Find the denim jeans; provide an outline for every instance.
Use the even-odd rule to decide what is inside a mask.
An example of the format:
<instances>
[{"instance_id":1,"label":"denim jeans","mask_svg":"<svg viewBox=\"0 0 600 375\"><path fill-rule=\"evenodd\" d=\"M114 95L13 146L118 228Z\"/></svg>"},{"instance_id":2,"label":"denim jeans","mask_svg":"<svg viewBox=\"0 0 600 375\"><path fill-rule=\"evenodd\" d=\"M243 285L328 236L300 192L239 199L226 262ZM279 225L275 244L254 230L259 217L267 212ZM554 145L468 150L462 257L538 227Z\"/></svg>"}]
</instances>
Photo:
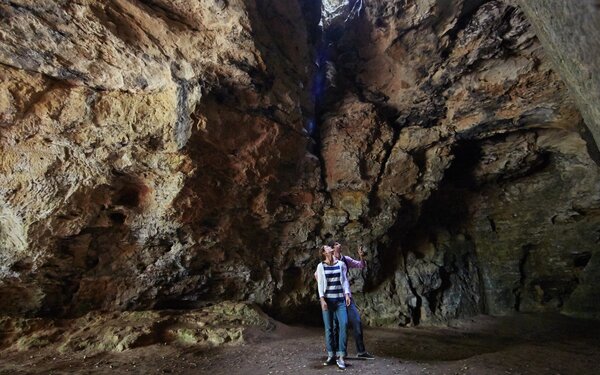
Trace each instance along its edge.
<instances>
[{"instance_id":1,"label":"denim jeans","mask_svg":"<svg viewBox=\"0 0 600 375\"><path fill-rule=\"evenodd\" d=\"M325 339L328 356L332 357L337 349L337 355L342 357L346 355L347 334L346 336L348 320L346 306L344 301L333 301L327 300L328 311L322 311L322 313L325 329ZM337 322L335 329L334 327L334 322ZM337 337L337 343L335 340Z\"/></svg>"},{"instance_id":2,"label":"denim jeans","mask_svg":"<svg viewBox=\"0 0 600 375\"><path fill-rule=\"evenodd\" d=\"M349 324L352 328L355 342L356 346L357 354L362 354L366 352L363 336L362 324L360 314L355 304L353 298L350 305L347 308L347 315ZM334 321L334 332L338 331L337 330L337 321Z\"/></svg>"}]
</instances>

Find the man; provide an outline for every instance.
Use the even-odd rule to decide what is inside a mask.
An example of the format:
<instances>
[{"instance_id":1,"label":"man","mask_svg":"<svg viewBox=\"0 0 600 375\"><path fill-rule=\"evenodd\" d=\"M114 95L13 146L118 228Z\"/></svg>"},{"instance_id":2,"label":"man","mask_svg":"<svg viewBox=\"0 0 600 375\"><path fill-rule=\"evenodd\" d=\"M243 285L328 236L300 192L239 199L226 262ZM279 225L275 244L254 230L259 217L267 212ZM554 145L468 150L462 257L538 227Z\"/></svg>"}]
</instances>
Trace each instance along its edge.
<instances>
[{"instance_id":1,"label":"man","mask_svg":"<svg viewBox=\"0 0 600 375\"><path fill-rule=\"evenodd\" d=\"M367 352L364 346L362 324L360 314L351 295L351 300L350 304L347 308L347 312L348 320L352 328L357 351L357 357L364 359L374 359L374 356ZM346 266L347 271L351 268L363 269L366 265L366 261L364 259L364 249L360 246L358 253L360 260L356 260L348 256L342 254L342 247L340 243L336 241L331 241L328 245L334 249L334 258L343 262Z\"/></svg>"}]
</instances>

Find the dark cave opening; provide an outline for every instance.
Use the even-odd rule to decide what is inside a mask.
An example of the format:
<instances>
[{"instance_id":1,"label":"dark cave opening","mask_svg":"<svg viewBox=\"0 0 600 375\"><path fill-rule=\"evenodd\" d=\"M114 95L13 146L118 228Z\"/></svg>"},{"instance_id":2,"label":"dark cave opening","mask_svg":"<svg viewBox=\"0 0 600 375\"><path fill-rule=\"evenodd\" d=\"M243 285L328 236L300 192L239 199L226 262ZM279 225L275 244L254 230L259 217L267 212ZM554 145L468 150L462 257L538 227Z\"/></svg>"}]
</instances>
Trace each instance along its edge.
<instances>
[{"instance_id":1,"label":"dark cave opening","mask_svg":"<svg viewBox=\"0 0 600 375\"><path fill-rule=\"evenodd\" d=\"M109 213L108 218L114 223L118 225L124 224L127 217L124 213L118 212L111 212L113 213Z\"/></svg>"},{"instance_id":2,"label":"dark cave opening","mask_svg":"<svg viewBox=\"0 0 600 375\"><path fill-rule=\"evenodd\" d=\"M125 185L117 192L116 197L114 201L115 205L119 205L127 207L138 207L142 200L142 190L139 186L133 185Z\"/></svg>"},{"instance_id":3,"label":"dark cave opening","mask_svg":"<svg viewBox=\"0 0 600 375\"><path fill-rule=\"evenodd\" d=\"M573 263L574 267L581 269L585 268L589 262L592 256L591 252L576 252L572 254L573 256Z\"/></svg>"},{"instance_id":4,"label":"dark cave opening","mask_svg":"<svg viewBox=\"0 0 600 375\"><path fill-rule=\"evenodd\" d=\"M453 150L454 159L446 171L438 189L433 191L417 213L418 217L410 229L404 232L399 239L410 289L417 303L411 310L413 324L418 324L423 320L422 311L423 299L427 301L429 311L434 317L440 307L444 296L451 288L468 288L467 284L462 286L451 284L455 282L466 283L463 273L473 272L477 274L466 276L481 282L473 245L465 226L470 217L470 198L477 193L478 184L473 174L474 169L481 159L481 147L478 141L462 141ZM444 251L443 264L438 265L440 284L434 289L420 293L419 289L424 287L413 275L415 265L408 262L409 254L414 254L417 260L432 255L422 253L422 249L427 248L432 245L437 251ZM470 307L464 307L468 315L484 311L483 301ZM465 244L455 244L454 238L464 238ZM481 294L481 290L477 288L472 293L476 295ZM437 236L448 232L449 238ZM425 164L424 159L421 164Z\"/></svg>"},{"instance_id":5,"label":"dark cave opening","mask_svg":"<svg viewBox=\"0 0 600 375\"><path fill-rule=\"evenodd\" d=\"M424 239L435 241L431 234L435 228L442 228L453 234L457 234L464 230L463 225L469 218L469 199L471 195L477 192L478 183L473 174L474 169L481 159L481 149L478 141L464 141L456 146L453 150L454 159L446 171L438 189L432 192L430 196L424 203L419 213L418 219L412 231L404 236L403 245L408 250L419 248L418 243Z\"/></svg>"}]
</instances>

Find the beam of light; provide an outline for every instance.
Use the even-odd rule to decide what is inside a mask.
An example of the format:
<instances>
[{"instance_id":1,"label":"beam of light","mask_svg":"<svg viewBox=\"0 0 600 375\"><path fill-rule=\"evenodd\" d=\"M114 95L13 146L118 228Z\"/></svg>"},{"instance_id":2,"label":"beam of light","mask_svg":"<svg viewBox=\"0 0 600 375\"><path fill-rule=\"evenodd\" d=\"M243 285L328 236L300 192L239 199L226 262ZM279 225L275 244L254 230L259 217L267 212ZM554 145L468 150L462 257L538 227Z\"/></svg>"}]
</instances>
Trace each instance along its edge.
<instances>
[{"instance_id":1,"label":"beam of light","mask_svg":"<svg viewBox=\"0 0 600 375\"><path fill-rule=\"evenodd\" d=\"M334 83L328 82L328 63L331 71L331 63L329 53L330 46L326 36L328 27L334 23L338 24L341 22L344 24L354 18L359 17L363 7L363 0L322 0L321 7L321 18L320 23L323 33L323 39L318 45L314 62L316 69L312 80L311 97L315 106L317 118L310 118L306 124L305 129L310 137L315 136L318 129L318 118L328 85L332 85ZM329 77L330 81L334 78L333 77Z\"/></svg>"},{"instance_id":2,"label":"beam of light","mask_svg":"<svg viewBox=\"0 0 600 375\"><path fill-rule=\"evenodd\" d=\"M330 24L339 20L343 20L344 23L355 17L359 16L363 6L363 0L322 0L322 7L320 25L326 29Z\"/></svg>"},{"instance_id":3,"label":"beam of light","mask_svg":"<svg viewBox=\"0 0 600 375\"><path fill-rule=\"evenodd\" d=\"M309 135L310 136L312 137L316 128L316 123L314 119L312 117L308 122L306 126L306 130Z\"/></svg>"}]
</instances>

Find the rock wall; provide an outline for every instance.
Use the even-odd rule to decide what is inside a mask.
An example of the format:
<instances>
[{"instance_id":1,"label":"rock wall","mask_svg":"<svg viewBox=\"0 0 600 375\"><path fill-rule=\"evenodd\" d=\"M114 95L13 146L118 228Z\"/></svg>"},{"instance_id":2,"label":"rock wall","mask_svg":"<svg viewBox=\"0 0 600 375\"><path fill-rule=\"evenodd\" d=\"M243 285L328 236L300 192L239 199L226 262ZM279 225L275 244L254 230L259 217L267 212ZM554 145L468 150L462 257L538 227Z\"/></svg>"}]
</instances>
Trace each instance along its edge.
<instances>
[{"instance_id":1,"label":"rock wall","mask_svg":"<svg viewBox=\"0 0 600 375\"><path fill-rule=\"evenodd\" d=\"M180 2L157 0L94 1L78 4L59 0L45 3L12 0L0 3L0 197L0 281L1 313L16 315L79 316L93 310L194 308L224 300L256 302L274 316L285 321L319 319L312 273L319 257L318 246L330 238L341 239L351 256L359 243L369 247L368 269L352 273L353 289L367 324L435 324L483 312L501 314L517 311L559 311L595 317L599 308L593 285L599 277L597 247L600 224L600 171L586 149L584 120L521 11L508 1L460 0L338 2L344 7L321 14L318 2L254 0Z\"/></svg>"},{"instance_id":2,"label":"rock wall","mask_svg":"<svg viewBox=\"0 0 600 375\"><path fill-rule=\"evenodd\" d=\"M363 14L352 22L333 22L326 37L334 69L329 68L329 96L323 100L323 120L321 132L327 189L331 195L332 207L325 211L326 231L348 239L350 243L367 242L374 249L368 272L354 285L364 292L357 298L366 309L365 316L372 324L405 323L439 323L451 318L484 312L503 314L513 311L562 310L573 293L573 312L598 311L588 303L593 297L593 265L587 266L597 247L598 210L598 169L591 160L581 135L586 131L578 111L522 13L507 1L434 1L413 3L365 1ZM577 211L576 219L559 219Z\"/></svg>"},{"instance_id":3,"label":"rock wall","mask_svg":"<svg viewBox=\"0 0 600 375\"><path fill-rule=\"evenodd\" d=\"M594 286L599 242L598 218L600 203L598 170L590 158L579 150L585 149L584 142L577 135L553 131L538 131L526 145L523 139L512 137L497 145L485 144L482 151L485 160L495 154L499 147L508 147L514 152L523 152L526 146L542 157L537 172L518 177L512 181L485 187L472 205L474 212L471 228L482 272L486 302L490 313L506 313L510 311L561 311L586 316L598 311L591 307L598 296Z\"/></svg>"},{"instance_id":4,"label":"rock wall","mask_svg":"<svg viewBox=\"0 0 600 375\"><path fill-rule=\"evenodd\" d=\"M97 1L88 3L11 1L1 3L2 29L0 46L2 135L1 140L1 267L3 311L15 314L77 315L93 309L122 309L185 306L186 302L219 298L269 300L275 288L271 268L279 269L277 242L290 221L311 216L312 185L296 187L296 176L314 160L305 152L310 139L304 134L304 120L314 107L307 92L312 68L311 34L318 20L318 10L297 2L243 2ZM284 30L294 43L279 38Z\"/></svg>"},{"instance_id":5,"label":"rock wall","mask_svg":"<svg viewBox=\"0 0 600 375\"><path fill-rule=\"evenodd\" d=\"M531 22L545 50L566 83L595 139L596 145L600 145L600 110L598 106L600 99L600 69L597 63L600 58L600 41L595 37L600 31L600 3L596 0L589 0L574 2L567 2L552 0L530 2L519 0L519 4Z\"/></svg>"}]
</instances>

